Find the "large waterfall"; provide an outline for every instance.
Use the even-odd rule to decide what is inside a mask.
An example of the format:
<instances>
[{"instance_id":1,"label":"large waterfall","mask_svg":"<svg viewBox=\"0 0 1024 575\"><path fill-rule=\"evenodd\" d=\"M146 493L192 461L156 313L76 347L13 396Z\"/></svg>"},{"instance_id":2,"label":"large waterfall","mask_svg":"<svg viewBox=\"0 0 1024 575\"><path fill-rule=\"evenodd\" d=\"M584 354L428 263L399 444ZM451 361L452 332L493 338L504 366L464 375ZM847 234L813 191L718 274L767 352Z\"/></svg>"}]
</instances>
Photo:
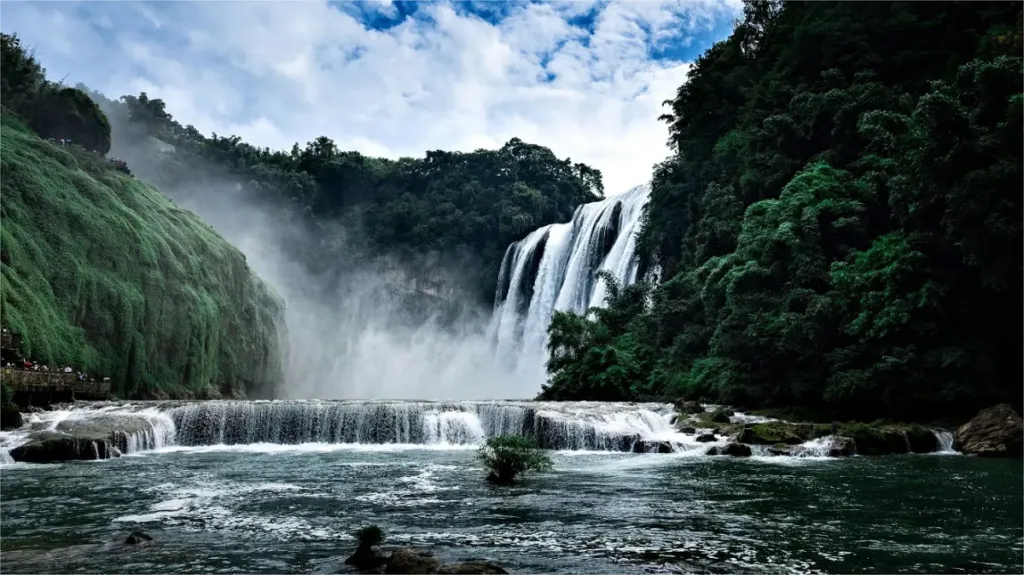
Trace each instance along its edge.
<instances>
[{"instance_id":1,"label":"large waterfall","mask_svg":"<svg viewBox=\"0 0 1024 575\"><path fill-rule=\"evenodd\" d=\"M596 279L598 271L607 270L623 285L634 283L637 274L636 237L643 208L649 198L650 186L645 184L613 197L580 206L570 223L553 224L537 229L522 240L509 246L502 263L497 283L494 314L491 327L498 356L514 371L541 370L544 363L548 324L554 310L581 312L606 303L606 285Z\"/></svg>"}]
</instances>

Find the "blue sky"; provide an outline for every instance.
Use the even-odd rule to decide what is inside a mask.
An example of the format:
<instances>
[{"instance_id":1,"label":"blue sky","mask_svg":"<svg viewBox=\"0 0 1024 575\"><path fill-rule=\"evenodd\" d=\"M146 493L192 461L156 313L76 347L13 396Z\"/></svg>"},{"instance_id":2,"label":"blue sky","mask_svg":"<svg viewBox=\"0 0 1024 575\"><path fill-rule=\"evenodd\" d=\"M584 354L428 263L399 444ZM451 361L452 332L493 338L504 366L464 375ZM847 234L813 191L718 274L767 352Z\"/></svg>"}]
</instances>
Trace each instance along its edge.
<instances>
[{"instance_id":1,"label":"blue sky","mask_svg":"<svg viewBox=\"0 0 1024 575\"><path fill-rule=\"evenodd\" d=\"M662 103L684 82L690 62L714 42L727 36L741 9L741 0L522 2L320 2L300 0L285 2L5 2L0 3L0 28L32 45L52 79L84 83L112 97L144 91L165 101L169 112L183 124L194 124L202 133L236 134L253 144L284 149L326 134L344 148L386 157L418 156L431 149L462 150L497 147L513 136L550 147L557 155L590 164L604 172L607 191L612 195L649 179L652 165L667 156L665 125L657 121Z\"/></svg>"}]
</instances>

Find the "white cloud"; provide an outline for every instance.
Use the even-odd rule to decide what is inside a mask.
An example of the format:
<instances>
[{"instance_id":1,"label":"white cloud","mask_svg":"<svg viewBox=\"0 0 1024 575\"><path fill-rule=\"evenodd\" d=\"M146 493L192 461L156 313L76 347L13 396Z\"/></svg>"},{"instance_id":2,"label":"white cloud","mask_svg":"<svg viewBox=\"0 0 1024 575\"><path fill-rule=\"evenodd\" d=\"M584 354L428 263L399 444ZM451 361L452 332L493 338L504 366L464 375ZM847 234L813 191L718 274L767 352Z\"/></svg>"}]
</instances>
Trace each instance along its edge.
<instances>
[{"instance_id":1,"label":"white cloud","mask_svg":"<svg viewBox=\"0 0 1024 575\"><path fill-rule=\"evenodd\" d=\"M685 43L737 15L739 0L694 0L615 3L571 2L515 5L496 25L446 3L423 4L415 15L382 32L366 26L358 15L318 2L208 2L131 5L123 3L3 3L3 31L20 33L55 77L67 73L69 83L83 82L111 96L142 91L163 99L176 119L205 133L236 134L253 144L284 149L326 134L343 147L374 155L421 156L428 149L466 150L499 146L513 136L549 147L559 156L587 163L603 171L608 193L618 193L649 178L652 165L667 156L665 127L655 119L662 113L661 105L685 79L688 63L652 59L652 50ZM359 6L357 11L398 18L398 7L389 0ZM595 11L592 24L584 28L579 17Z\"/></svg>"}]
</instances>

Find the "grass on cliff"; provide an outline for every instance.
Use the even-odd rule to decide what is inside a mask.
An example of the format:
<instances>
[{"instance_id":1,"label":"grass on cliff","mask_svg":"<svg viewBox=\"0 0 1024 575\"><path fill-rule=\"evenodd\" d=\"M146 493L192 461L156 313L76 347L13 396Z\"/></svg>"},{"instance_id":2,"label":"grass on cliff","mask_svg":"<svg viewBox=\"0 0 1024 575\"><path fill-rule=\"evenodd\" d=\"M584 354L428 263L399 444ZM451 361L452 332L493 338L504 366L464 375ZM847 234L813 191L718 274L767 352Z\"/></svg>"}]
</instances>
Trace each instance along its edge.
<instances>
[{"instance_id":1,"label":"grass on cliff","mask_svg":"<svg viewBox=\"0 0 1024 575\"><path fill-rule=\"evenodd\" d=\"M110 376L118 396L205 396L244 391L251 395L268 396L281 379L281 338L283 308L280 299L248 269L244 256L192 213L180 209L157 190L112 168L100 157L83 150L44 142L18 121L5 114L0 135L0 293L0 322L22 335L25 356L50 365L70 365L99 377Z\"/></svg>"}]
</instances>

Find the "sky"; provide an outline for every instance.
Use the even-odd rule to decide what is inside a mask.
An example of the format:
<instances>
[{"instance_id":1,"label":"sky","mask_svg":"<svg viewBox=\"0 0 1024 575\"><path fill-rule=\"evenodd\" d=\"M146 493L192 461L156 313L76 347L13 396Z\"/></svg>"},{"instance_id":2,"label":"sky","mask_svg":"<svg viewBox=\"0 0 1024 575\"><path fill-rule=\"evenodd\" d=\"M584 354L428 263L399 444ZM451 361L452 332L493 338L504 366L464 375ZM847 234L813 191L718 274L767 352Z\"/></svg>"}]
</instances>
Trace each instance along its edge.
<instances>
[{"instance_id":1,"label":"sky","mask_svg":"<svg viewBox=\"0 0 1024 575\"><path fill-rule=\"evenodd\" d=\"M685 79L690 62L715 42L726 37L742 9L741 0L634 0L626 2L393 2L389 0L338 3L307 0L246 2L226 1L136 3L107 1L53 2L4 0L0 5L0 30L19 34L47 70L49 78L71 85L81 82L111 97L142 92L165 101L169 112L183 125L191 124L205 134L236 135L254 145L284 150L326 134L342 148L384 157L421 156L428 150L470 150L499 147L513 137L551 148L555 155L601 169L608 196L650 180L652 166L668 156L666 124L656 120Z\"/></svg>"}]
</instances>

